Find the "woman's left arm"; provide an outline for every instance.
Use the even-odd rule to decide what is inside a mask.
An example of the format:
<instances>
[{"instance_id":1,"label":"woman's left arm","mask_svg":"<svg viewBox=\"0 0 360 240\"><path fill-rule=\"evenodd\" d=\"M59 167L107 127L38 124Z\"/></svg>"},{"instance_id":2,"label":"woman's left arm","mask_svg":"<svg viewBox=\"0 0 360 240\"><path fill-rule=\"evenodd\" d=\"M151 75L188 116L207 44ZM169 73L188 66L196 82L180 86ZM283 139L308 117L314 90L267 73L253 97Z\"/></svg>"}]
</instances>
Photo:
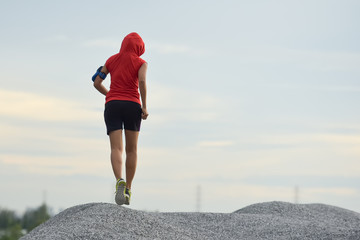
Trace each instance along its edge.
<instances>
[{"instance_id":1,"label":"woman's left arm","mask_svg":"<svg viewBox=\"0 0 360 240\"><path fill-rule=\"evenodd\" d=\"M102 83L104 79L100 78L100 76L98 75L95 80L93 85L94 85L95 88L101 93L106 96L106 95L108 92L108 91L104 85ZM110 72L107 69L105 65L104 65L101 70L101 72L105 73L106 75Z\"/></svg>"}]
</instances>

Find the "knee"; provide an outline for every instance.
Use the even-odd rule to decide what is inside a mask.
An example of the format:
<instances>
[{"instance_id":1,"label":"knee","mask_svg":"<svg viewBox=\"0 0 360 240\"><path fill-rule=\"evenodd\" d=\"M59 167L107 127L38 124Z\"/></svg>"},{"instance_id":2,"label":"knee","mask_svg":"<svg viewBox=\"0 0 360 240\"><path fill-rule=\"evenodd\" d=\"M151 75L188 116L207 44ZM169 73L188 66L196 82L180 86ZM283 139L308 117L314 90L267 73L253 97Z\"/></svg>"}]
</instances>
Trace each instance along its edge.
<instances>
[{"instance_id":1,"label":"knee","mask_svg":"<svg viewBox=\"0 0 360 240\"><path fill-rule=\"evenodd\" d=\"M121 147L116 147L112 146L111 148L111 152L115 153L119 153L122 154L123 150Z\"/></svg>"},{"instance_id":2,"label":"knee","mask_svg":"<svg viewBox=\"0 0 360 240\"><path fill-rule=\"evenodd\" d=\"M126 149L126 153L127 155L132 154L137 154L137 147L135 146L128 146L127 144Z\"/></svg>"}]
</instances>

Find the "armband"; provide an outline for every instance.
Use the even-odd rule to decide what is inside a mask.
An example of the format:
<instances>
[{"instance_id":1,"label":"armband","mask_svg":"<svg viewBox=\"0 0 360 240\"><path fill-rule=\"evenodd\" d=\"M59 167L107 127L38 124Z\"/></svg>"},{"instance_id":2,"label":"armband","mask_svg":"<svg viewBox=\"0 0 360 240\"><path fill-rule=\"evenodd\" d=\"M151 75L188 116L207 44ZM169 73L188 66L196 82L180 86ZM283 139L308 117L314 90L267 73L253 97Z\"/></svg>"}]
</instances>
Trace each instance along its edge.
<instances>
[{"instance_id":1,"label":"armband","mask_svg":"<svg viewBox=\"0 0 360 240\"><path fill-rule=\"evenodd\" d=\"M98 73L100 74L98 74L100 78L104 80L105 79L107 75L105 73L101 72Z\"/></svg>"},{"instance_id":2,"label":"armband","mask_svg":"<svg viewBox=\"0 0 360 240\"><path fill-rule=\"evenodd\" d=\"M100 66L97 70L95 74L93 75L92 79L93 83L98 75L100 78L104 80L106 77L108 75L102 72L101 71L101 70L103 66Z\"/></svg>"}]
</instances>

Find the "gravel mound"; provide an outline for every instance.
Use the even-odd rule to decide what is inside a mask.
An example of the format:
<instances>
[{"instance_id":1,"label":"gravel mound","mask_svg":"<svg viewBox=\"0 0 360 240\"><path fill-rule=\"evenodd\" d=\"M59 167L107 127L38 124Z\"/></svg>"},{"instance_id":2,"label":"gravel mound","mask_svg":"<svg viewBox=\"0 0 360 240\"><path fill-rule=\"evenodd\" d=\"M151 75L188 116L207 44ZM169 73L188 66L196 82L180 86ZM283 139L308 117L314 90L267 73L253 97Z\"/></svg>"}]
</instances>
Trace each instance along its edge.
<instances>
[{"instance_id":1,"label":"gravel mound","mask_svg":"<svg viewBox=\"0 0 360 240\"><path fill-rule=\"evenodd\" d=\"M170 239L288 239L348 239L356 240L360 239L360 214L349 210L322 204L294 204L282 202L268 202L248 206L232 213L169 213L147 212L135 210L109 203L91 203L72 207L63 211L21 238L23 240L47 239L51 240L62 239Z\"/></svg>"}]
</instances>

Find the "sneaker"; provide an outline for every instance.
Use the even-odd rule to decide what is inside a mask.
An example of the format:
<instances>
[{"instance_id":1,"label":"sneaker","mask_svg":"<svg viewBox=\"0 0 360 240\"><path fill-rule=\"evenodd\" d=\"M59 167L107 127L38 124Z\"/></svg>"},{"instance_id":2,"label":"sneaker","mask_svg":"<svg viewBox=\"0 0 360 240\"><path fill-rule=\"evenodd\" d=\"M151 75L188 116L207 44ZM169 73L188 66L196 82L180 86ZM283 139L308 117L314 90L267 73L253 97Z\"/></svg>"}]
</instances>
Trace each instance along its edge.
<instances>
[{"instance_id":1,"label":"sneaker","mask_svg":"<svg viewBox=\"0 0 360 240\"><path fill-rule=\"evenodd\" d=\"M125 193L125 204L128 205L130 204L131 194L131 190L126 188Z\"/></svg>"},{"instance_id":2,"label":"sneaker","mask_svg":"<svg viewBox=\"0 0 360 240\"><path fill-rule=\"evenodd\" d=\"M125 204L126 200L125 199L125 194L126 184L124 180L123 179L119 179L116 184L115 200L116 204L121 205Z\"/></svg>"}]
</instances>

